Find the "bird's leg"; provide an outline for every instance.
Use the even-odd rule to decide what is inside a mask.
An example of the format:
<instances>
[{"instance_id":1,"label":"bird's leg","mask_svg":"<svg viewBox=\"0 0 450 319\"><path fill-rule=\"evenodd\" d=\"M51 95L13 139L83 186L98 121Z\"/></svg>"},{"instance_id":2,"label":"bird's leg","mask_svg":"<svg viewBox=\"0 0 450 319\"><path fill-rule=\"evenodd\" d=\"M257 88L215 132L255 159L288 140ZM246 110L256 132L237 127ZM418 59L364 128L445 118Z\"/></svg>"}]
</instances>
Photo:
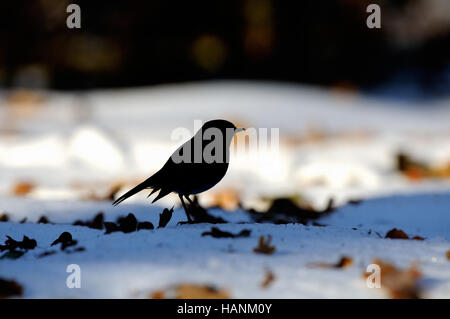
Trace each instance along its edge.
<instances>
[{"instance_id":1,"label":"bird's leg","mask_svg":"<svg viewBox=\"0 0 450 319\"><path fill-rule=\"evenodd\" d=\"M187 199L190 204L194 204L194 202L192 201L188 195L184 195L186 199Z\"/></svg>"},{"instance_id":2,"label":"bird's leg","mask_svg":"<svg viewBox=\"0 0 450 319\"><path fill-rule=\"evenodd\" d=\"M188 210L183 198L183 195L179 194L179 197L182 203L182 205L185 211L188 221L188 223L192 223L192 220L188 212Z\"/></svg>"}]
</instances>

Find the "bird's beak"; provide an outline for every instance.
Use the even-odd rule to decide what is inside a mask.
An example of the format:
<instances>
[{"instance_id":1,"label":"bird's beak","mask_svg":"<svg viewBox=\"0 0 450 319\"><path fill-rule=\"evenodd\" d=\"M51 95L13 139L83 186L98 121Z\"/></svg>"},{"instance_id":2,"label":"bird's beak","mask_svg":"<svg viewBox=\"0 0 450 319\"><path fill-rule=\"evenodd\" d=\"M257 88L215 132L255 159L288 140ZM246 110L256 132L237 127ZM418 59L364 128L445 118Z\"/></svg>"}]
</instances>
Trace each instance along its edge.
<instances>
[{"instance_id":1,"label":"bird's beak","mask_svg":"<svg viewBox=\"0 0 450 319\"><path fill-rule=\"evenodd\" d=\"M235 133L242 132L240 131L244 131L247 129L243 128L236 128Z\"/></svg>"}]
</instances>

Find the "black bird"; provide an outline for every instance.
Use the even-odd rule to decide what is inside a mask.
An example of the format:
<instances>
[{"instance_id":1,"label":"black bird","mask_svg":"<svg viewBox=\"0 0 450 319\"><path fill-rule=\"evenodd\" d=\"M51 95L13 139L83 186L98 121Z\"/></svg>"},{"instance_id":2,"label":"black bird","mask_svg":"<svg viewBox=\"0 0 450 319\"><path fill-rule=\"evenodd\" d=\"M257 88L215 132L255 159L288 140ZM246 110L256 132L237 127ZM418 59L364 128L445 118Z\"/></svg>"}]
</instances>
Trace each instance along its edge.
<instances>
[{"instance_id":1,"label":"black bird","mask_svg":"<svg viewBox=\"0 0 450 319\"><path fill-rule=\"evenodd\" d=\"M159 190L159 193L152 202L153 203L172 192L177 193L184 209L189 222L193 222L192 221L183 198L184 196L190 204L194 203L188 196L203 192L215 186L225 175L229 164L229 147L233 138L234 134L245 129L241 128L236 128L231 122L224 120L212 120L205 123L193 137L176 150L161 169L153 175L114 201L113 206L117 205L129 197L145 189L153 189L148 196Z\"/></svg>"}]
</instances>

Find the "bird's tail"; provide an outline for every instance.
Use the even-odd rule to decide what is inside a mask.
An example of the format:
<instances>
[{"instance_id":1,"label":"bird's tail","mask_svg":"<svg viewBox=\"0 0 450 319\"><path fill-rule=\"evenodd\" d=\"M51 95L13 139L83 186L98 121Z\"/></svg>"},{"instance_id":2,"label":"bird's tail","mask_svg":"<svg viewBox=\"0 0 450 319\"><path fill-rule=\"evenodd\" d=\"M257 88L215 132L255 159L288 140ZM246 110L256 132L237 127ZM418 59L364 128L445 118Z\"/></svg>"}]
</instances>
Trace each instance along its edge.
<instances>
[{"instance_id":1,"label":"bird's tail","mask_svg":"<svg viewBox=\"0 0 450 319\"><path fill-rule=\"evenodd\" d=\"M149 185L148 180L147 180L138 185L118 198L113 202L113 206L116 206L126 199L147 188L149 188Z\"/></svg>"}]
</instances>

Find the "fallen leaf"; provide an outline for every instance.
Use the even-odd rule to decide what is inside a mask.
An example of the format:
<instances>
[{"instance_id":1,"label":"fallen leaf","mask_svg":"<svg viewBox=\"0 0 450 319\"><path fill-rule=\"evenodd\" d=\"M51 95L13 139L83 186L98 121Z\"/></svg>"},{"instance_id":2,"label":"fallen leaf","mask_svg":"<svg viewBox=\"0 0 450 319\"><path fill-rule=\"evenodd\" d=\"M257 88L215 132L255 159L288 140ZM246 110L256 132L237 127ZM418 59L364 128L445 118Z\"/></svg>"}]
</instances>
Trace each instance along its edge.
<instances>
[{"instance_id":1,"label":"fallen leaf","mask_svg":"<svg viewBox=\"0 0 450 319\"><path fill-rule=\"evenodd\" d=\"M117 221L117 222L119 225L120 230L125 233L136 231L137 227L137 220L135 216L131 213L130 213L125 217L119 217Z\"/></svg>"},{"instance_id":2,"label":"fallen leaf","mask_svg":"<svg viewBox=\"0 0 450 319\"><path fill-rule=\"evenodd\" d=\"M82 252L86 250L84 247L77 247L75 248L70 250L70 249L65 250L66 255L67 254L70 254L78 252Z\"/></svg>"},{"instance_id":3,"label":"fallen leaf","mask_svg":"<svg viewBox=\"0 0 450 319\"><path fill-rule=\"evenodd\" d=\"M393 228L393 229L387 232L385 236L385 238L398 239L409 239L408 235L403 231L395 228Z\"/></svg>"},{"instance_id":4,"label":"fallen leaf","mask_svg":"<svg viewBox=\"0 0 450 319\"><path fill-rule=\"evenodd\" d=\"M255 222L259 223L268 222L276 224L299 223L306 225L308 220L315 220L328 214L334 211L333 204L333 199L330 199L327 206L324 210L315 210L306 203L301 206L297 204L297 200L289 198L277 198L272 200L272 204L265 213L261 213L251 209L247 211Z\"/></svg>"},{"instance_id":5,"label":"fallen leaf","mask_svg":"<svg viewBox=\"0 0 450 319\"><path fill-rule=\"evenodd\" d=\"M226 189L214 192L211 196L212 196L210 206L212 207L216 207L221 208L228 211L232 211L238 208L240 204L240 198L239 194L236 190L232 189Z\"/></svg>"},{"instance_id":6,"label":"fallen leaf","mask_svg":"<svg viewBox=\"0 0 450 319\"><path fill-rule=\"evenodd\" d=\"M112 222L104 222L105 230L106 228L105 234L111 234L109 233L120 231L120 229L118 225L116 223Z\"/></svg>"},{"instance_id":7,"label":"fallen leaf","mask_svg":"<svg viewBox=\"0 0 450 319\"><path fill-rule=\"evenodd\" d=\"M31 239L26 236L23 236L23 240L21 241L17 241L7 235L7 240L6 240L4 245L0 245L0 251L8 250L12 251L16 249L17 248L26 250L30 249L34 249L37 245L37 243L35 239Z\"/></svg>"},{"instance_id":8,"label":"fallen leaf","mask_svg":"<svg viewBox=\"0 0 450 319\"><path fill-rule=\"evenodd\" d=\"M275 279L275 276L272 271L271 271L267 269L265 273L265 275L264 279L261 284L262 288L267 288L272 284Z\"/></svg>"},{"instance_id":9,"label":"fallen leaf","mask_svg":"<svg viewBox=\"0 0 450 319\"><path fill-rule=\"evenodd\" d=\"M102 194L99 195L99 194L93 191L92 191L85 196L83 196L84 201L85 200L100 201L110 201L115 200L117 193L121 190L125 183L121 182L120 182L113 184L107 191Z\"/></svg>"},{"instance_id":10,"label":"fallen leaf","mask_svg":"<svg viewBox=\"0 0 450 319\"><path fill-rule=\"evenodd\" d=\"M153 224L150 222L138 222L137 227L138 232L140 230L153 230L154 228Z\"/></svg>"},{"instance_id":11,"label":"fallen leaf","mask_svg":"<svg viewBox=\"0 0 450 319\"><path fill-rule=\"evenodd\" d=\"M50 245L53 246L60 243L61 245L61 250L65 250L68 247L73 246L77 244L77 240L73 240L72 235L68 232L64 232Z\"/></svg>"},{"instance_id":12,"label":"fallen leaf","mask_svg":"<svg viewBox=\"0 0 450 319\"><path fill-rule=\"evenodd\" d=\"M0 257L0 259L17 259L24 255L25 253L26 252L13 250L5 253Z\"/></svg>"},{"instance_id":13,"label":"fallen leaf","mask_svg":"<svg viewBox=\"0 0 450 319\"><path fill-rule=\"evenodd\" d=\"M6 213L2 213L0 216L0 222L8 222L9 220L9 215Z\"/></svg>"},{"instance_id":14,"label":"fallen leaf","mask_svg":"<svg viewBox=\"0 0 450 319\"><path fill-rule=\"evenodd\" d=\"M192 284L186 283L188 284L181 284L162 290L158 290L152 293L150 297L153 299L229 299L230 297L229 292L224 289L217 289L216 287L208 285L202 285Z\"/></svg>"},{"instance_id":15,"label":"fallen leaf","mask_svg":"<svg viewBox=\"0 0 450 319\"><path fill-rule=\"evenodd\" d=\"M46 216L42 216L38 219L37 223L39 224L43 223L41 224L47 224L51 223L47 217Z\"/></svg>"},{"instance_id":16,"label":"fallen leaf","mask_svg":"<svg viewBox=\"0 0 450 319\"><path fill-rule=\"evenodd\" d=\"M334 268L338 269L343 268L347 268L353 265L353 261L351 257L346 256L342 256L338 262L336 263L323 263L321 262L317 263L313 263L309 264L310 267L317 268Z\"/></svg>"},{"instance_id":17,"label":"fallen leaf","mask_svg":"<svg viewBox=\"0 0 450 319\"><path fill-rule=\"evenodd\" d=\"M13 186L12 193L17 196L24 196L28 194L34 190L36 185L30 182L22 181L20 182L18 182Z\"/></svg>"},{"instance_id":18,"label":"fallen leaf","mask_svg":"<svg viewBox=\"0 0 450 319\"><path fill-rule=\"evenodd\" d=\"M140 224L139 229L154 229L153 225L149 222L143 222L138 224L138 222L134 214L130 213L125 217L118 217L117 222L118 223L109 222L105 222L103 223L105 227L106 231L105 234L109 234L113 232L121 231L125 233L128 233L133 232L138 230L138 225Z\"/></svg>"},{"instance_id":19,"label":"fallen leaf","mask_svg":"<svg viewBox=\"0 0 450 319\"><path fill-rule=\"evenodd\" d=\"M448 251L447 251L446 255L447 259L449 259L450 261L450 250Z\"/></svg>"},{"instance_id":20,"label":"fallen leaf","mask_svg":"<svg viewBox=\"0 0 450 319\"><path fill-rule=\"evenodd\" d=\"M211 236L215 238L232 238L245 237L249 237L251 233L251 231L246 229L242 230L237 234L233 234L229 232L223 231L216 227L212 227L210 232L204 232L203 231L202 236Z\"/></svg>"},{"instance_id":21,"label":"fallen leaf","mask_svg":"<svg viewBox=\"0 0 450 319\"><path fill-rule=\"evenodd\" d=\"M336 269L337 268L346 268L352 266L353 262L352 258L346 256L342 256L338 263L334 265Z\"/></svg>"},{"instance_id":22,"label":"fallen leaf","mask_svg":"<svg viewBox=\"0 0 450 319\"><path fill-rule=\"evenodd\" d=\"M38 255L37 254L37 258L42 258L48 256L53 255L57 253L57 251L53 250L49 250L51 251L45 251L42 253Z\"/></svg>"},{"instance_id":23,"label":"fallen leaf","mask_svg":"<svg viewBox=\"0 0 450 319\"><path fill-rule=\"evenodd\" d=\"M13 296L22 296L23 292L23 288L20 284L13 280L8 280L0 278L0 298L7 298Z\"/></svg>"},{"instance_id":24,"label":"fallen leaf","mask_svg":"<svg viewBox=\"0 0 450 319\"><path fill-rule=\"evenodd\" d=\"M275 250L275 246L272 246L270 245L272 237L269 235L267 236L267 240L265 240L264 236L260 236L258 243L258 244L259 245L252 250L256 253L268 254L272 254Z\"/></svg>"},{"instance_id":25,"label":"fallen leaf","mask_svg":"<svg viewBox=\"0 0 450 319\"><path fill-rule=\"evenodd\" d=\"M104 216L103 212L99 212L92 220L93 221L84 221L78 220L73 223L73 225L78 226L86 226L93 229L99 229L99 230L103 229L104 220Z\"/></svg>"},{"instance_id":26,"label":"fallen leaf","mask_svg":"<svg viewBox=\"0 0 450 319\"><path fill-rule=\"evenodd\" d=\"M396 299L415 299L420 298L420 287L418 282L422 275L417 267L417 263L413 263L409 268L405 270L399 269L390 263L386 263L378 259L376 259L371 263L379 265L381 272L381 287L387 290L391 298ZM370 273L364 273L364 277L366 278L372 274Z\"/></svg>"},{"instance_id":27,"label":"fallen leaf","mask_svg":"<svg viewBox=\"0 0 450 319\"><path fill-rule=\"evenodd\" d=\"M398 239L405 239L418 240L423 241L424 239L423 237L419 236L409 237L404 231L399 229L394 228L392 229L386 233L385 238Z\"/></svg>"},{"instance_id":28,"label":"fallen leaf","mask_svg":"<svg viewBox=\"0 0 450 319\"><path fill-rule=\"evenodd\" d=\"M358 204L362 203L363 200L361 199L352 199L348 201L348 204L353 205L360 205Z\"/></svg>"},{"instance_id":29,"label":"fallen leaf","mask_svg":"<svg viewBox=\"0 0 450 319\"><path fill-rule=\"evenodd\" d=\"M422 162L417 161L412 159L406 154L401 153L397 155L397 168L404 176L413 181L418 181L425 178L446 179L450 178L450 163L440 166L435 167Z\"/></svg>"},{"instance_id":30,"label":"fallen leaf","mask_svg":"<svg viewBox=\"0 0 450 319\"><path fill-rule=\"evenodd\" d=\"M163 212L159 215L160 217L159 221L158 228L164 228L168 223L171 220L174 207L173 206L170 210L166 208L164 208Z\"/></svg>"},{"instance_id":31,"label":"fallen leaf","mask_svg":"<svg viewBox=\"0 0 450 319\"><path fill-rule=\"evenodd\" d=\"M317 227L326 227L327 225L316 222L314 222L310 225Z\"/></svg>"}]
</instances>

